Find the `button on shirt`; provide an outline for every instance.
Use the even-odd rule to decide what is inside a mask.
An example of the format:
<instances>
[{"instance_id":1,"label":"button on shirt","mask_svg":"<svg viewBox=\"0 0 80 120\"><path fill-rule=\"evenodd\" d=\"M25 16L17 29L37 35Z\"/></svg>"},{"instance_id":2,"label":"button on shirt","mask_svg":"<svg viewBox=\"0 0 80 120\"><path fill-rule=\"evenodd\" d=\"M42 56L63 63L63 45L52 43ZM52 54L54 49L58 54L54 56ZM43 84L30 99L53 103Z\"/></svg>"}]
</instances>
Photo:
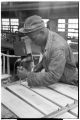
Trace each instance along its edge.
<instances>
[{"instance_id":1,"label":"button on shirt","mask_svg":"<svg viewBox=\"0 0 80 120\"><path fill-rule=\"evenodd\" d=\"M75 63L74 57L70 47L67 43L66 40L56 33L51 31L49 31L48 36L47 42L45 47L42 60L40 64L39 64L41 68L44 68L45 70L44 72L40 72L34 73L36 72L30 72L27 77L27 81L29 86L47 86L55 83L59 81L66 83L73 84L75 84L78 80L78 73Z\"/></svg>"}]
</instances>

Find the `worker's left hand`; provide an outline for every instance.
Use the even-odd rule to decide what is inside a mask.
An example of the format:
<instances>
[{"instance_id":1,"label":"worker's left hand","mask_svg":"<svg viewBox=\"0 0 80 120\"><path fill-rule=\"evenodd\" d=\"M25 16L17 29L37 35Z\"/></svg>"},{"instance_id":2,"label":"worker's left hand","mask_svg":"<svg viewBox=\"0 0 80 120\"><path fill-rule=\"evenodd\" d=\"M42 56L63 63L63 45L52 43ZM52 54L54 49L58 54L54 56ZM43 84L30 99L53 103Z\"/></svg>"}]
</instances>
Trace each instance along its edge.
<instances>
[{"instance_id":1,"label":"worker's left hand","mask_svg":"<svg viewBox=\"0 0 80 120\"><path fill-rule=\"evenodd\" d=\"M24 79L28 76L27 75L28 72L24 67L20 66L22 67L18 67L17 70L17 74L19 78Z\"/></svg>"}]
</instances>

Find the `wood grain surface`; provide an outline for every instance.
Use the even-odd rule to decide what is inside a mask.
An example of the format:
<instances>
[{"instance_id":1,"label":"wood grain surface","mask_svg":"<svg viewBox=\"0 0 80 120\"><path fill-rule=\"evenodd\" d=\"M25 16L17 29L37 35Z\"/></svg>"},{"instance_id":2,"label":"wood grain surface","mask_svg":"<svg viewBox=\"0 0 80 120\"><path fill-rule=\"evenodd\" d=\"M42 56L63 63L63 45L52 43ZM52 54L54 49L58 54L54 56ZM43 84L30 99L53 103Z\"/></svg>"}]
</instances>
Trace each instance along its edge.
<instances>
[{"instance_id":1,"label":"wood grain surface","mask_svg":"<svg viewBox=\"0 0 80 120\"><path fill-rule=\"evenodd\" d=\"M14 112L12 113L16 113L17 116L21 118L39 118L43 117L43 114L42 114L38 111L32 107L28 104L23 101L11 93L7 90L3 88L1 88L2 92L2 101L1 99L2 103L3 104L12 111Z\"/></svg>"},{"instance_id":2,"label":"wood grain surface","mask_svg":"<svg viewBox=\"0 0 80 120\"><path fill-rule=\"evenodd\" d=\"M59 106L58 106L54 104L48 100L42 97L36 93L29 89L23 86L18 84L19 85L12 85L8 87L6 87L10 90L12 90L10 91L17 94L15 95L17 95L24 100L32 105L34 106L32 107L35 107L39 110L45 114L48 114L54 111L58 110Z\"/></svg>"},{"instance_id":3,"label":"wood grain surface","mask_svg":"<svg viewBox=\"0 0 80 120\"><path fill-rule=\"evenodd\" d=\"M50 86L51 89L52 87L52 89L57 91L63 94L73 98L74 99L78 100L78 87L73 85L70 85L61 83L57 83Z\"/></svg>"}]
</instances>

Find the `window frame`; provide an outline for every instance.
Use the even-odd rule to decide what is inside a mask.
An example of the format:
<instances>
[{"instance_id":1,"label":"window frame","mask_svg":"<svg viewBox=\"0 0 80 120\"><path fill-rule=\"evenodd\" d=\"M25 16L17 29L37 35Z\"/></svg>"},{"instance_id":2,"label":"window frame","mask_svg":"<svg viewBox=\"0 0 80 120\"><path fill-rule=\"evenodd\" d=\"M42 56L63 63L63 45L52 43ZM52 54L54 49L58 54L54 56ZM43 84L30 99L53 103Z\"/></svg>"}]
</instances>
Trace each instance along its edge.
<instances>
[{"instance_id":1,"label":"window frame","mask_svg":"<svg viewBox=\"0 0 80 120\"><path fill-rule=\"evenodd\" d=\"M19 23L19 19L18 18L14 18L14 20L17 20L18 21L17 24L14 25L12 24L13 22L10 22L13 20L13 18L8 19L10 18L2 18L1 21L1 30L5 31L9 31L13 33L13 32L18 31ZM3 20L6 24L6 20L9 19L9 24L7 25L6 26L3 22ZM12 30L12 27L17 27L17 29L13 28ZM8 28L9 26L9 29L4 29L7 28ZM15 23L16 22L14 22L14 23Z\"/></svg>"},{"instance_id":2,"label":"window frame","mask_svg":"<svg viewBox=\"0 0 80 120\"><path fill-rule=\"evenodd\" d=\"M65 19L58 19L58 32L66 32L65 31ZM60 25L63 25L64 27L60 27ZM62 31L61 30L62 28Z\"/></svg>"},{"instance_id":3,"label":"window frame","mask_svg":"<svg viewBox=\"0 0 80 120\"><path fill-rule=\"evenodd\" d=\"M59 22L59 20L61 20L60 18L58 19L58 32L65 32L67 38L75 38L75 39L78 39L78 32L79 30L78 30L78 18L67 18L66 20L65 18L62 18L62 20L65 20L65 22L62 23L62 22ZM65 28L64 29L59 27L60 24L65 24ZM75 25L71 27L69 25ZM70 32L72 35L69 35ZM72 22L70 20L72 20ZM72 30L72 31L69 31ZM66 29L64 30L64 29ZM61 30L63 30L61 31ZM70 22L69 22L70 21Z\"/></svg>"}]
</instances>

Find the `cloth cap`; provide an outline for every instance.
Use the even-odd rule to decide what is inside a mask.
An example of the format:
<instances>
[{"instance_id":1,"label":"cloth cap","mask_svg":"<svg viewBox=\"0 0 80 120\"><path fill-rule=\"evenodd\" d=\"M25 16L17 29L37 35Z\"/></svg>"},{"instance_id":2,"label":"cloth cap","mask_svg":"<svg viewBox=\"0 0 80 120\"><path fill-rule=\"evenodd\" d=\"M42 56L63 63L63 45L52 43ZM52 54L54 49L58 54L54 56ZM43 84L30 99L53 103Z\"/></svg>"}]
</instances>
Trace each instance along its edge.
<instances>
[{"instance_id":1,"label":"cloth cap","mask_svg":"<svg viewBox=\"0 0 80 120\"><path fill-rule=\"evenodd\" d=\"M40 16L34 15L32 16L27 18L24 23L24 27L19 29L19 32L24 33L29 33L40 29L44 27L45 27L45 26L44 22Z\"/></svg>"}]
</instances>

